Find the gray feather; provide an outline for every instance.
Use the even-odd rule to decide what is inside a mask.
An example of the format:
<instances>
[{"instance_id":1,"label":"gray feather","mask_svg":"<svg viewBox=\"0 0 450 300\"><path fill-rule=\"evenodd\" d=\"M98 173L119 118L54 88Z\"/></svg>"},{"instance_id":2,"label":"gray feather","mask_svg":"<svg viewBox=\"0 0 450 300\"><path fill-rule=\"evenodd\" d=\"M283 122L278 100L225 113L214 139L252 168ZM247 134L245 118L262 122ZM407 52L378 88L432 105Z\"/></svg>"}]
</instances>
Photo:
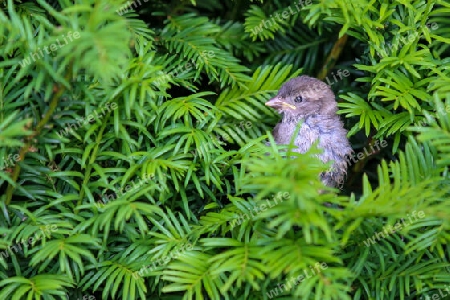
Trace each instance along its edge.
<instances>
[{"instance_id":1,"label":"gray feather","mask_svg":"<svg viewBox=\"0 0 450 300\"><path fill-rule=\"evenodd\" d=\"M301 76L290 80L281 87L276 97L265 104L273 107L283 115L281 122L276 125L273 132L274 137L277 144L288 144L290 141L298 123L302 122L301 128L294 142L297 147L294 151L301 153L307 152L313 143L318 140L318 147L324 150L318 157L325 163L333 161L332 167L328 172L321 174L321 178L324 184L328 186L335 187L339 186L344 180L348 165L346 157L353 151L347 138L347 132L337 114L337 105L334 94L329 87L323 82L317 79L306 76ZM302 100L299 104L294 99L300 95ZM283 106L278 105L281 101Z\"/></svg>"}]
</instances>

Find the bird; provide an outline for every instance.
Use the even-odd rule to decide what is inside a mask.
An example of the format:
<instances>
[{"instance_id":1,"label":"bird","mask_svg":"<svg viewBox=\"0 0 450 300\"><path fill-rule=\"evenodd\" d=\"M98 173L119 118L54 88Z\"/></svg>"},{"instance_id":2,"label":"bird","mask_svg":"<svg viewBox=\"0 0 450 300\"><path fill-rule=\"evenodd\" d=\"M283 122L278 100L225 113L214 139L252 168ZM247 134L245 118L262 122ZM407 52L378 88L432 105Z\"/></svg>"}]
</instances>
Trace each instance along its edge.
<instances>
[{"instance_id":1,"label":"bird","mask_svg":"<svg viewBox=\"0 0 450 300\"><path fill-rule=\"evenodd\" d=\"M334 188L342 188L349 162L348 158L353 151L347 136L347 131L344 127L343 123L337 114L337 104L334 93L326 83L318 79L304 75L290 79L284 83L279 90L276 96L265 103L265 105L274 108L282 117L281 121L277 124L273 130L273 135L274 139L277 144L289 144L296 129L297 124L301 121L301 127L294 141L296 148L292 150L299 153L305 153L310 149L314 142L318 141L318 147L324 151L317 156L324 163L333 161L331 168L327 171L320 174L321 181L327 186Z\"/></svg>"}]
</instances>

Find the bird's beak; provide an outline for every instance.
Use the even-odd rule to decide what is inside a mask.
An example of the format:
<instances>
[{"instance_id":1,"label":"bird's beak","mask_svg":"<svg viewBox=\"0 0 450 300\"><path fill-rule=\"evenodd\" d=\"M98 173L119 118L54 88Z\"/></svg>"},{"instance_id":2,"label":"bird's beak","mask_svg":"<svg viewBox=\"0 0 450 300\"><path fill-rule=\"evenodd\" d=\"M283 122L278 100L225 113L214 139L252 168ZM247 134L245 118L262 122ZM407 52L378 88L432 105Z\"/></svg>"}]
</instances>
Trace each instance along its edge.
<instances>
[{"instance_id":1,"label":"bird's beak","mask_svg":"<svg viewBox=\"0 0 450 300\"><path fill-rule=\"evenodd\" d=\"M275 108L281 108L286 107L292 110L295 110L296 108L296 107L292 105L282 101L277 97L273 98L264 104L267 106Z\"/></svg>"}]
</instances>

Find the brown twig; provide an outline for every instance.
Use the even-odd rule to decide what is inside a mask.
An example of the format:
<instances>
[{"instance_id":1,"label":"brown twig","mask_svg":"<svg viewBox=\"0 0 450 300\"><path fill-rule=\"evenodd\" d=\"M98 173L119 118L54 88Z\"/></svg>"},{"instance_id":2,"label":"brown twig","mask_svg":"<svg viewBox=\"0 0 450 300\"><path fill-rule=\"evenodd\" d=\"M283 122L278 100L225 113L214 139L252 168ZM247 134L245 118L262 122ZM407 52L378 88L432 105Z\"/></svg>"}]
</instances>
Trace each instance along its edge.
<instances>
[{"instance_id":1,"label":"brown twig","mask_svg":"<svg viewBox=\"0 0 450 300\"><path fill-rule=\"evenodd\" d=\"M44 116L39 122L36 127L33 133L25 138L25 142L23 146L19 152L19 157L18 161L23 161L25 156L30 150L31 145L34 138L39 135L42 129L43 129L50 119L58 105L59 99L66 89L63 85L55 85L54 87L53 96L49 106L48 110ZM12 199L13 193L15 188L13 184L8 183L6 194L5 205L9 205ZM12 180L16 183L20 173L21 168L19 163L17 163L14 168L12 175ZM70 78L70 74L66 76L66 80Z\"/></svg>"},{"instance_id":2,"label":"brown twig","mask_svg":"<svg viewBox=\"0 0 450 300\"><path fill-rule=\"evenodd\" d=\"M320 72L318 73L317 78L321 80L325 79L330 70L333 68L337 61L347 41L348 37L345 33L341 38L338 39L334 45L323 66Z\"/></svg>"}]
</instances>

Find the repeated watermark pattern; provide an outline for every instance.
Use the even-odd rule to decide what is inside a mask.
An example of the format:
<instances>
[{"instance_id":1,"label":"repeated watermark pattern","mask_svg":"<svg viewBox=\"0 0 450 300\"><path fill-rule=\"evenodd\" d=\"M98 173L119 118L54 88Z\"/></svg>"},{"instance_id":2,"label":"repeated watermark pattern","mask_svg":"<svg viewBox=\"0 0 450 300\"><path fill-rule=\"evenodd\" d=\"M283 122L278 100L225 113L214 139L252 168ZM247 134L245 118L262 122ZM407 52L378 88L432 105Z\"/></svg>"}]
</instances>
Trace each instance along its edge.
<instances>
[{"instance_id":1,"label":"repeated watermark pattern","mask_svg":"<svg viewBox=\"0 0 450 300\"><path fill-rule=\"evenodd\" d=\"M96 208L101 208L107 203L134 191L138 190L141 187L147 184L155 178L154 174L150 176L146 175L144 177L139 180L135 182L131 181L132 185L130 184L127 185L123 188L116 188L114 193L108 194L101 200L98 200L95 204ZM125 192L123 191L125 188Z\"/></svg>"},{"instance_id":2,"label":"repeated watermark pattern","mask_svg":"<svg viewBox=\"0 0 450 300\"><path fill-rule=\"evenodd\" d=\"M326 82L330 87L336 83L340 80L342 80L347 77L350 76L350 72L346 69L344 70L338 69L336 72L336 74L333 72L322 81L326 81ZM332 80L330 80L330 75L332 78ZM335 76L337 75L339 78L339 79Z\"/></svg>"},{"instance_id":3,"label":"repeated watermark pattern","mask_svg":"<svg viewBox=\"0 0 450 300\"><path fill-rule=\"evenodd\" d=\"M109 112L118 108L118 107L117 103L113 102L107 102L104 107L101 108L101 114L99 114L97 110L87 116L86 118L82 117L76 120L77 121L68 125L58 132L57 131L57 135L61 138L69 134L73 134L75 132L81 127L86 125L105 116L106 114L105 109L104 111L105 107L108 113Z\"/></svg>"},{"instance_id":4,"label":"repeated watermark pattern","mask_svg":"<svg viewBox=\"0 0 450 300\"><path fill-rule=\"evenodd\" d=\"M363 149L363 151L359 152L356 155L353 151L350 155L345 155L345 160L347 161L347 165L350 166L354 163L357 163L358 161L375 154L381 151L380 146L380 144L382 148L384 148L388 145L387 141L383 140L376 140L374 144L369 145L371 150L372 151L368 152L365 146ZM342 177L342 179L338 184L339 189L343 189L344 184L344 180ZM375 145L376 151L374 148Z\"/></svg>"},{"instance_id":5,"label":"repeated watermark pattern","mask_svg":"<svg viewBox=\"0 0 450 300\"><path fill-rule=\"evenodd\" d=\"M352 153L351 155L347 155L345 159L348 163L349 167L352 163L356 163L356 162L372 155L380 151L380 144L382 148L386 147L388 145L387 141L383 140L379 141L380 140L376 140L374 144L369 145L371 150L372 151L368 152L365 146L362 151L357 153L358 154ZM374 148L375 145L376 151Z\"/></svg>"},{"instance_id":6,"label":"repeated watermark pattern","mask_svg":"<svg viewBox=\"0 0 450 300\"><path fill-rule=\"evenodd\" d=\"M135 9L142 5L141 0L136 0L134 1L128 1L117 10L116 11L121 17L123 14L128 12L131 7L135 8ZM149 1L150 0L142 0L145 3Z\"/></svg>"},{"instance_id":7,"label":"repeated watermark pattern","mask_svg":"<svg viewBox=\"0 0 450 300\"><path fill-rule=\"evenodd\" d=\"M309 271L308 269L304 269L302 274L301 274L296 277L292 277L291 276L289 280L286 280L286 284L281 283L276 287L268 292L266 292L266 295L271 299L278 296L278 293L283 294L283 292L287 292L291 289L296 285L297 285L305 279L309 279L317 274L321 273L321 271L327 269L328 267L326 263L321 263L317 262L314 267L310 265Z\"/></svg>"},{"instance_id":8,"label":"repeated watermark pattern","mask_svg":"<svg viewBox=\"0 0 450 300\"><path fill-rule=\"evenodd\" d=\"M186 251L189 251L193 249L193 245L189 243L188 243L181 245L176 251L175 249L170 252L170 254L163 257L159 259L154 259L152 264L150 264L141 268L140 269L140 270L133 273L133 277L136 279L143 276L148 272L154 271L159 266L163 266L167 264L172 260L177 258L179 256Z\"/></svg>"},{"instance_id":9,"label":"repeated watermark pattern","mask_svg":"<svg viewBox=\"0 0 450 300\"><path fill-rule=\"evenodd\" d=\"M259 32L263 31L262 27L264 26L265 30L273 26L278 22L282 22L279 11L275 13L275 15L278 20L277 22L272 14L271 17L270 16L268 20L262 20L259 25L250 30L252 31L253 35L257 35ZM298 0L298 4L294 4L295 8L297 9L296 11L291 8L291 6L287 6L289 7L281 13L282 19L286 20L292 15L299 13L303 7L311 4L313 0L308 0L304 1L302 0ZM273 25L270 20L270 19L272 19Z\"/></svg>"},{"instance_id":10,"label":"repeated watermark pattern","mask_svg":"<svg viewBox=\"0 0 450 300\"><path fill-rule=\"evenodd\" d=\"M194 68L197 69L199 68L193 59L192 62L187 62L181 65L174 69L170 72L167 73L163 71L160 71L157 73L161 75L153 82L156 86L165 84L166 83L172 78L176 78L188 72ZM208 51L205 50L199 54L202 58L209 59L215 57L215 54L213 50Z\"/></svg>"},{"instance_id":11,"label":"repeated watermark pattern","mask_svg":"<svg viewBox=\"0 0 450 300\"><path fill-rule=\"evenodd\" d=\"M222 133L218 134L217 132L216 137L220 145L225 146L231 141L233 141L233 139L228 133L224 132ZM253 126L252 122L248 121L242 121L238 124L235 124L235 127L238 127L245 131L248 130L253 127ZM197 157L198 153L196 149L189 152L195 157ZM198 119L197 122L199 122Z\"/></svg>"},{"instance_id":12,"label":"repeated watermark pattern","mask_svg":"<svg viewBox=\"0 0 450 300\"><path fill-rule=\"evenodd\" d=\"M406 222L403 218L401 219L402 223L398 222L396 223L394 227L390 225L386 226L383 227L383 231L378 232L364 241L363 242L367 248L368 247L369 247L377 242L381 240L380 236L384 239L391 234L393 234L397 231L401 231L402 227L406 227L417 221L417 216L421 219L425 217L425 213L422 211L416 212L418 211L413 211L411 215L407 214L408 220L409 218L410 223ZM410 219L413 217L414 221Z\"/></svg>"},{"instance_id":13,"label":"repeated watermark pattern","mask_svg":"<svg viewBox=\"0 0 450 300\"><path fill-rule=\"evenodd\" d=\"M9 246L9 249L8 249L4 251L0 252L0 259L4 259L8 258L10 253L13 254L12 249L14 249L14 252L17 253L22 250L21 244L25 246L29 245L31 246L41 239L45 234L47 237L51 236L51 233L56 231L58 230L57 225L46 225L45 229L44 231L41 227L40 230L42 233L42 235L39 234L39 232L35 233L34 237L30 237L26 240L22 239L21 243L18 243L13 246Z\"/></svg>"},{"instance_id":14,"label":"repeated watermark pattern","mask_svg":"<svg viewBox=\"0 0 450 300\"><path fill-rule=\"evenodd\" d=\"M221 145L226 146L228 143L228 141L232 140L231 136L225 132L221 134L216 134L216 136L218 140ZM243 130L248 130L253 127L253 126L252 122L248 121L242 121L235 127L238 127L242 129Z\"/></svg>"},{"instance_id":15,"label":"repeated watermark pattern","mask_svg":"<svg viewBox=\"0 0 450 300\"><path fill-rule=\"evenodd\" d=\"M337 73L333 72L331 74L324 78L324 80L317 83L315 83L309 86L307 90L302 91L303 94L307 97L315 97L318 91L322 91L324 88L323 83L325 83L330 87L341 80L350 76L350 71L345 69L345 70L338 69L336 72Z\"/></svg>"},{"instance_id":16,"label":"repeated watermark pattern","mask_svg":"<svg viewBox=\"0 0 450 300\"><path fill-rule=\"evenodd\" d=\"M278 201L282 202L286 199L290 199L290 194L287 192L281 193L283 192L278 192L277 195L273 195L273 202L268 199L266 200L267 204L262 204L253 207L253 210L256 214L256 216L267 209L267 208L271 208L279 204ZM237 225L240 225L245 219L249 220L255 217L255 216L252 211L250 211L250 215L246 213L245 214L241 214L236 218L229 222L232 229L233 228Z\"/></svg>"},{"instance_id":17,"label":"repeated watermark pattern","mask_svg":"<svg viewBox=\"0 0 450 300\"><path fill-rule=\"evenodd\" d=\"M28 58L26 57L21 61L19 63L22 67L30 65L32 59L35 63L37 59L41 59L45 56L41 48L40 49L39 47L37 52L31 54ZM57 40L57 44L51 44L49 48L48 46L43 47L45 53L49 54L54 52L66 45L68 44L68 42L65 37L66 36L62 35L62 39L66 42L65 44L61 44L58 38ZM67 36L72 43L73 39L72 38L76 39L80 38L80 36L79 32L75 31L72 37L72 31L67 32ZM49 53L49 49L50 47L50 51Z\"/></svg>"},{"instance_id":18,"label":"repeated watermark pattern","mask_svg":"<svg viewBox=\"0 0 450 300\"><path fill-rule=\"evenodd\" d=\"M443 289L438 289L437 292L432 294L431 296L427 295L423 295L417 300L437 300L450 299L445 297L448 296L450 296L450 285L445 285L445 288ZM446 291L447 293L443 292Z\"/></svg>"},{"instance_id":19,"label":"repeated watermark pattern","mask_svg":"<svg viewBox=\"0 0 450 300\"><path fill-rule=\"evenodd\" d=\"M396 48L393 50L398 50L398 48L402 48L402 46L406 45L413 42L413 41L417 40L419 33L416 31L413 32L406 37L400 37L399 40L400 42L398 46L394 47L395 46L391 43L387 43L387 48L392 52L393 48ZM438 24L434 22L432 23L427 23L426 26L432 31L433 31L439 28ZM390 53L388 54L392 55L392 53ZM421 38L423 36L422 34Z\"/></svg>"}]
</instances>

